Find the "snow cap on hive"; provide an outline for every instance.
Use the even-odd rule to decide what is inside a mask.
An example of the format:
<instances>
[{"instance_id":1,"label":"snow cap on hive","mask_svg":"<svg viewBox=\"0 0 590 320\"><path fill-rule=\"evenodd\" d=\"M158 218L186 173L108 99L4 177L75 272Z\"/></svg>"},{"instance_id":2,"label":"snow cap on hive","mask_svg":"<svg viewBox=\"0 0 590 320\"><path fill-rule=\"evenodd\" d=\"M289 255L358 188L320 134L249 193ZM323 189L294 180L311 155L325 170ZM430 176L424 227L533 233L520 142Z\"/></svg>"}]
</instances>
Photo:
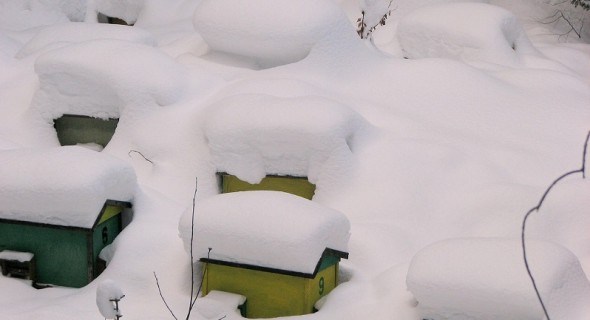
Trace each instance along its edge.
<instances>
[{"instance_id":1,"label":"snow cap on hive","mask_svg":"<svg viewBox=\"0 0 590 320\"><path fill-rule=\"evenodd\" d=\"M118 40L94 40L71 45L44 53L36 60L35 69L41 83L33 99L32 105L48 122L65 114L84 115L99 118L118 118L126 106L133 105L145 108L169 105L178 101L183 94L185 83L185 70L171 58L155 48L141 44Z\"/></svg>"},{"instance_id":2,"label":"snow cap on hive","mask_svg":"<svg viewBox=\"0 0 590 320\"><path fill-rule=\"evenodd\" d=\"M207 257L209 248L213 248L209 255L211 259L289 271L312 274L323 253L327 248L347 253L350 225L348 219L342 213L297 196L277 191L249 191L223 194L215 196L199 202L195 207L193 253L196 260ZM180 235L184 242L186 250L190 252L192 207L181 216L179 227Z\"/></svg>"},{"instance_id":3,"label":"snow cap on hive","mask_svg":"<svg viewBox=\"0 0 590 320\"><path fill-rule=\"evenodd\" d=\"M22 58L42 50L53 49L66 46L71 44L94 40L105 39L122 40L151 46L155 46L156 41L148 31L136 27L132 28L120 25L84 23L63 23L45 27L33 36L20 50L15 57Z\"/></svg>"},{"instance_id":4,"label":"snow cap on hive","mask_svg":"<svg viewBox=\"0 0 590 320\"><path fill-rule=\"evenodd\" d=\"M522 54L538 54L537 50L532 45L516 16L508 10L495 6L483 3L466 3L449 3L424 7L416 10L401 19L398 26L398 38L403 51L406 56L413 59L424 58L447 58L463 60L470 62L477 61L506 65L519 65Z\"/></svg>"},{"instance_id":5,"label":"snow cap on hive","mask_svg":"<svg viewBox=\"0 0 590 320\"><path fill-rule=\"evenodd\" d=\"M418 302L418 308L421 319L452 319L457 318L472 319L507 320L542 319L544 315L524 265L521 243L519 239L469 238L444 240L431 245L416 254L412 260L407 275L407 286ZM585 306L590 299L590 285L576 256L564 247L551 242L536 240L526 240L528 261L539 291L552 318L561 319L581 319L588 316L571 306Z\"/></svg>"},{"instance_id":6,"label":"snow cap on hive","mask_svg":"<svg viewBox=\"0 0 590 320\"><path fill-rule=\"evenodd\" d=\"M324 98L313 96L290 98L282 98L261 94L244 94L227 97L211 106L211 111L205 125L205 132L214 162L219 172L226 172L250 183L257 183L268 174L280 175L307 176L312 183L316 181L322 167L329 160L340 161L336 159L351 156L351 149L355 135L365 124L364 119L352 109L337 102Z\"/></svg>"},{"instance_id":7,"label":"snow cap on hive","mask_svg":"<svg viewBox=\"0 0 590 320\"><path fill-rule=\"evenodd\" d=\"M353 34L354 31L341 7L332 1L322 0L203 0L196 9L193 20L195 28L212 50L223 52L256 59L263 66L274 66L298 61L306 57L314 45L329 38L334 38L344 34Z\"/></svg>"},{"instance_id":8,"label":"snow cap on hive","mask_svg":"<svg viewBox=\"0 0 590 320\"><path fill-rule=\"evenodd\" d=\"M133 168L127 163L110 155L75 146L40 149L20 149L0 151L0 218L5 219L75 227L91 228L99 214L106 200L129 201L133 198L136 185L136 178Z\"/></svg>"}]
</instances>

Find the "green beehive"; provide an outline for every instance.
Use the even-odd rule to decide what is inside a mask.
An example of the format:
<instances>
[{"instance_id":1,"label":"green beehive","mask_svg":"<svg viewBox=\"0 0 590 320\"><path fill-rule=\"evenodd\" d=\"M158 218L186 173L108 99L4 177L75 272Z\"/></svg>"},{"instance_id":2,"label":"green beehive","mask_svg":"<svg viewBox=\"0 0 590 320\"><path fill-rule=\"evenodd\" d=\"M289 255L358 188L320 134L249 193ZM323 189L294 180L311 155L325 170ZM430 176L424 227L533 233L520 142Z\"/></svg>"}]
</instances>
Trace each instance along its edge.
<instances>
[{"instance_id":1,"label":"green beehive","mask_svg":"<svg viewBox=\"0 0 590 320\"><path fill-rule=\"evenodd\" d=\"M225 173L218 173L220 184L221 193L226 193L242 191L267 190L272 191L280 191L289 193L311 200L315 192L315 185L309 182L306 177L268 175L262 179L258 184L251 184L240 179L234 175L232 175Z\"/></svg>"},{"instance_id":2,"label":"green beehive","mask_svg":"<svg viewBox=\"0 0 590 320\"><path fill-rule=\"evenodd\" d=\"M110 244L123 228L122 215L124 210L131 207L131 203L107 200L101 211L96 213L96 222L89 228L39 223L6 219L0 219L0 249L34 253L36 261L35 273L37 283L79 288L87 285L101 273L98 255L103 248Z\"/></svg>"},{"instance_id":3,"label":"green beehive","mask_svg":"<svg viewBox=\"0 0 590 320\"><path fill-rule=\"evenodd\" d=\"M108 144L115 132L118 123L118 119L111 118L107 119L103 119L80 115L65 114L61 117L54 120L54 127L56 130L59 142L63 146L80 144L95 143L104 147Z\"/></svg>"},{"instance_id":4,"label":"green beehive","mask_svg":"<svg viewBox=\"0 0 590 320\"><path fill-rule=\"evenodd\" d=\"M30 149L19 149L0 152L0 219L0 251L4 250L33 253L35 260L35 270L33 270L37 283L71 287L83 287L98 276L104 267L100 262L98 257L102 249L109 245L129 222L131 215L131 201L137 180L133 169L127 163L106 154L74 146L36 150Z\"/></svg>"},{"instance_id":5,"label":"green beehive","mask_svg":"<svg viewBox=\"0 0 590 320\"><path fill-rule=\"evenodd\" d=\"M248 318L268 318L308 314L313 312L315 303L334 289L338 283L339 263L342 258L348 258L347 247L350 226L346 217L341 213L308 200L284 192L266 191L251 191L221 194L202 201L195 208L194 240L192 244L195 258L202 262L204 271L202 288L205 295L212 291L228 292L244 296L247 300L241 308L242 314ZM191 240L191 212L187 211L180 222L180 234L188 248Z\"/></svg>"}]
</instances>

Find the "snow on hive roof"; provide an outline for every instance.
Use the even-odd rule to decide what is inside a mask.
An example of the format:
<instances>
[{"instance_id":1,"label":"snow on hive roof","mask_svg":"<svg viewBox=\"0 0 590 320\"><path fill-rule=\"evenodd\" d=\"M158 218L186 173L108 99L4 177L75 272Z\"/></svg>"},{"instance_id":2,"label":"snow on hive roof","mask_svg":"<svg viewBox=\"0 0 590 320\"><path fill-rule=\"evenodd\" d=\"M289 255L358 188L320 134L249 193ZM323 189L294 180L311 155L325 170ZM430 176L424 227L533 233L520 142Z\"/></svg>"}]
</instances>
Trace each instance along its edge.
<instances>
[{"instance_id":1,"label":"snow on hive roof","mask_svg":"<svg viewBox=\"0 0 590 320\"><path fill-rule=\"evenodd\" d=\"M21 149L0 151L0 218L14 220L57 225L87 228L92 227L106 200L131 201L135 190L136 178L133 168L125 162L106 154L74 146L42 149Z\"/></svg>"},{"instance_id":2,"label":"snow on hive roof","mask_svg":"<svg viewBox=\"0 0 590 320\"><path fill-rule=\"evenodd\" d=\"M100 39L107 39L120 40L138 43L150 46L154 46L156 42L152 35L147 31L140 28L130 28L125 26L117 25L89 23L64 23L43 28L30 40L23 46L17 54L17 58L22 58L46 48L51 48L62 47L74 43Z\"/></svg>"},{"instance_id":3,"label":"snow on hive roof","mask_svg":"<svg viewBox=\"0 0 590 320\"><path fill-rule=\"evenodd\" d=\"M448 3L446 4L423 7L402 18L398 26L398 37L404 54L410 58L443 58L464 59L470 61L482 61L508 65L513 65L519 62L519 54L535 53L536 51L528 39L516 16L503 8L483 3Z\"/></svg>"},{"instance_id":4,"label":"snow on hive roof","mask_svg":"<svg viewBox=\"0 0 590 320\"><path fill-rule=\"evenodd\" d=\"M331 1L321 0L204 0L195 11L194 20L195 28L207 43L211 49L243 56L257 58L264 64L269 66L278 65L299 61L307 55L315 44L329 37L334 37L342 33L355 33L341 7Z\"/></svg>"},{"instance_id":5,"label":"snow on hive roof","mask_svg":"<svg viewBox=\"0 0 590 320\"><path fill-rule=\"evenodd\" d=\"M40 87L33 98L33 107L40 111L44 118L50 120L57 118L66 113L103 118L118 118L123 108L128 105L138 105L144 107L162 106L174 103L180 98L184 90L185 70L171 58L157 49L140 44L117 40L95 40L76 44L50 51L42 55L36 60L35 68L40 80Z\"/></svg>"},{"instance_id":6,"label":"snow on hive roof","mask_svg":"<svg viewBox=\"0 0 590 320\"><path fill-rule=\"evenodd\" d=\"M525 268L520 240L514 239L479 239L452 239L439 242L429 246L421 251L412 259L407 276L407 286L419 303L420 319L452 319L460 315L466 319L543 319L543 312ZM577 258L567 249L551 242L527 240L527 250L528 260L541 295L552 317L558 319L582 319L569 313L576 310L570 307L577 304L576 299L581 302L590 300L590 285Z\"/></svg>"},{"instance_id":7,"label":"snow on hive roof","mask_svg":"<svg viewBox=\"0 0 590 320\"><path fill-rule=\"evenodd\" d=\"M256 184L267 174L302 176L308 176L311 181L315 180L323 164L331 157L346 156L350 154L350 145L355 133L364 125L364 119L350 108L334 101L319 97L282 98L259 94L246 94L231 96L213 105L205 126L206 136L218 171L225 172L236 175L241 179Z\"/></svg>"},{"instance_id":8,"label":"snow on hive roof","mask_svg":"<svg viewBox=\"0 0 590 320\"><path fill-rule=\"evenodd\" d=\"M272 191L249 191L217 195L197 203L195 210L195 220L193 248L195 259L207 258L208 248L212 248L210 255L211 259L309 274L313 273L316 266L326 248L343 252L347 252L350 225L348 219L341 213L313 202L287 193ZM180 235L188 252L190 247L191 217L192 210L187 210L182 217L179 225Z\"/></svg>"}]
</instances>

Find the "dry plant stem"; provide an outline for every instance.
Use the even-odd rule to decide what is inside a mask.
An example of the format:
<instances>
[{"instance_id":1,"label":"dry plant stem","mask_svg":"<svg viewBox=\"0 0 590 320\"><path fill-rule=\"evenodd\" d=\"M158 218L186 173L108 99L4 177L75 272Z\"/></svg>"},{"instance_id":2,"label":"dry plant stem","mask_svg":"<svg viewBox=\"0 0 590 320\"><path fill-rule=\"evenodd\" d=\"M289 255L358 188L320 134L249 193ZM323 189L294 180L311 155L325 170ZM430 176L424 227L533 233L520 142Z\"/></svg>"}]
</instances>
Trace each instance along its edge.
<instances>
[{"instance_id":1,"label":"dry plant stem","mask_svg":"<svg viewBox=\"0 0 590 320\"><path fill-rule=\"evenodd\" d=\"M527 220L533 212L538 212L543 204L546 198L555 185L567 177L574 174L582 173L583 180L586 176L585 173L586 155L588 151L588 143L590 139L590 131L586 138L583 150L582 164L581 169L571 171L564 174L558 178L554 180L546 190L542 196L538 204L527 212L523 220L521 232L521 241L523 256L525 267L539 301L543 310L546 320L550 320L549 314L541 296L530 268L527 257L525 237L526 225Z\"/></svg>"}]
</instances>

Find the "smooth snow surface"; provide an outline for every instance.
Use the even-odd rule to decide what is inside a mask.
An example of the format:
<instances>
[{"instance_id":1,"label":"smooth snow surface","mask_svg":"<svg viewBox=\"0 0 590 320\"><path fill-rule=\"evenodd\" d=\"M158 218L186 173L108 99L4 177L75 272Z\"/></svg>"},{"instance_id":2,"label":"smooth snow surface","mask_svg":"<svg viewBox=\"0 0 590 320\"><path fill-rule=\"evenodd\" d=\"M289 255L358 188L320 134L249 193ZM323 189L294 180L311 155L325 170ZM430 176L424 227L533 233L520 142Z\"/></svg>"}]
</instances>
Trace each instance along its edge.
<instances>
[{"instance_id":1,"label":"smooth snow surface","mask_svg":"<svg viewBox=\"0 0 590 320\"><path fill-rule=\"evenodd\" d=\"M418 309L422 319L481 319L498 320L503 319L524 320L542 319L544 315L523 265L522 249L520 240L466 238L445 240L427 247L416 254L410 264L407 277L408 288L418 301ZM581 306L590 300L590 284L583 271L578 260L570 251L563 247L550 242L530 240L526 242L528 260L537 286L549 312L558 319L582 319L588 310L571 308L573 306Z\"/></svg>"},{"instance_id":2,"label":"smooth snow surface","mask_svg":"<svg viewBox=\"0 0 590 320\"><path fill-rule=\"evenodd\" d=\"M35 62L35 70L39 77L40 85L33 99L32 107L38 110L45 119L50 121L64 114L84 115L100 118L119 118L126 107L150 108L169 105L179 100L183 93L186 79L185 71L174 60L152 47L120 40L95 40L72 45L50 51L40 56Z\"/></svg>"},{"instance_id":3,"label":"smooth snow surface","mask_svg":"<svg viewBox=\"0 0 590 320\"><path fill-rule=\"evenodd\" d=\"M512 66L521 63L519 56L525 54L535 54L536 50L532 46L520 24L516 16L509 11L499 7L486 4L465 2L467 3L453 3L435 6L428 6L417 10L408 15L401 20L398 27L398 37L405 56L412 59L421 58L451 58L472 61L486 62Z\"/></svg>"},{"instance_id":4,"label":"smooth snow surface","mask_svg":"<svg viewBox=\"0 0 590 320\"><path fill-rule=\"evenodd\" d=\"M240 179L253 183L257 183L268 174L302 176L307 176L313 182L317 181L323 167L329 162L339 162L352 155L351 150L355 136L365 123L360 115L347 106L324 98L311 96L307 97L283 98L266 95L243 94L228 97L212 105L205 127L205 133L218 171L237 175Z\"/></svg>"},{"instance_id":5,"label":"smooth snow surface","mask_svg":"<svg viewBox=\"0 0 590 320\"><path fill-rule=\"evenodd\" d=\"M196 261L201 258L207 258L209 247L212 250L209 257L212 259L277 269L312 274L323 253L327 248L348 253L348 245L350 224L346 216L339 212L306 199L283 192L267 191L253 191L251 192L238 192L219 195L202 201L195 206L193 253ZM184 242L186 250L190 252L192 207L183 214L179 227L180 235Z\"/></svg>"},{"instance_id":6,"label":"smooth snow surface","mask_svg":"<svg viewBox=\"0 0 590 320\"><path fill-rule=\"evenodd\" d=\"M88 228L92 227L106 200L130 201L133 197L136 185L136 178L133 169L125 162L106 154L72 146L66 147L39 149L24 149L0 151L0 218L48 224Z\"/></svg>"},{"instance_id":7,"label":"smooth snow surface","mask_svg":"<svg viewBox=\"0 0 590 320\"><path fill-rule=\"evenodd\" d=\"M330 0L203 0L195 12L194 21L195 28L212 50L253 58L263 67L270 67L299 61L308 55L313 46L318 43L351 31L353 31L342 10Z\"/></svg>"}]
</instances>

